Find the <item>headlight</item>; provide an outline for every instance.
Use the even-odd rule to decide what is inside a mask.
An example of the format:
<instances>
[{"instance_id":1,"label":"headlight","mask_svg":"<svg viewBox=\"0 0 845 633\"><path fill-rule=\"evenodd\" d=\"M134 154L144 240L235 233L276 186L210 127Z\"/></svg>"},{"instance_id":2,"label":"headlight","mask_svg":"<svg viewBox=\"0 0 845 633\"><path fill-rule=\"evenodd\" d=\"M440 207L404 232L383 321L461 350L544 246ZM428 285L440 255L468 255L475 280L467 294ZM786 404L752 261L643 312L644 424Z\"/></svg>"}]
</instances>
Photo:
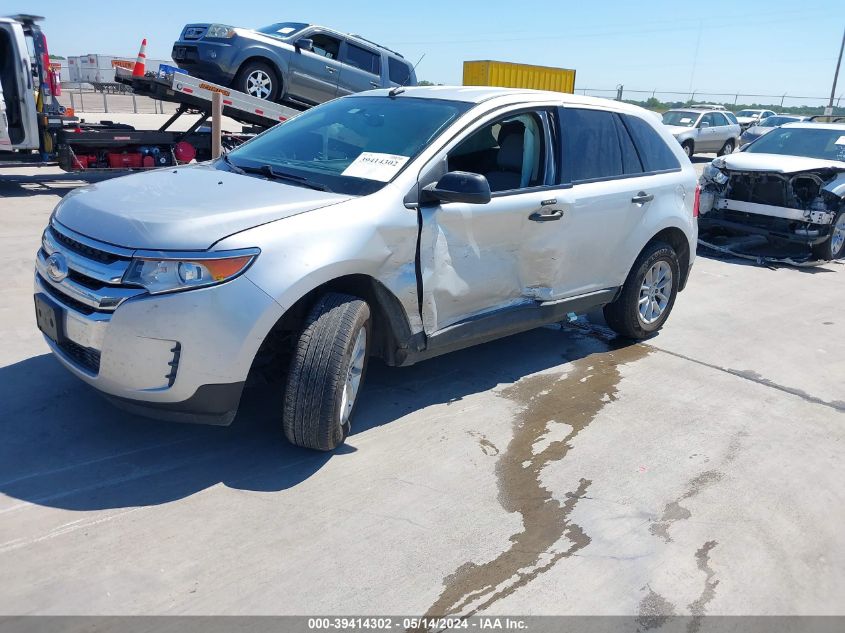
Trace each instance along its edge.
<instances>
[{"instance_id":1,"label":"headlight","mask_svg":"<svg viewBox=\"0 0 845 633\"><path fill-rule=\"evenodd\" d=\"M225 39L234 37L235 33L234 27L221 24L211 24L208 28L204 37L213 38L221 38Z\"/></svg>"},{"instance_id":2,"label":"headlight","mask_svg":"<svg viewBox=\"0 0 845 633\"><path fill-rule=\"evenodd\" d=\"M157 294L214 285L228 281L243 273L258 255L259 249L247 249L243 250L203 254L193 257L188 254L177 255L165 253L136 253L123 278L123 283L142 286L152 294Z\"/></svg>"},{"instance_id":3,"label":"headlight","mask_svg":"<svg viewBox=\"0 0 845 633\"><path fill-rule=\"evenodd\" d=\"M716 160L704 167L703 174L704 179L714 182L720 185L725 184L729 179L727 175L719 169L719 165L716 165ZM724 161L721 161L721 166L724 166Z\"/></svg>"}]
</instances>

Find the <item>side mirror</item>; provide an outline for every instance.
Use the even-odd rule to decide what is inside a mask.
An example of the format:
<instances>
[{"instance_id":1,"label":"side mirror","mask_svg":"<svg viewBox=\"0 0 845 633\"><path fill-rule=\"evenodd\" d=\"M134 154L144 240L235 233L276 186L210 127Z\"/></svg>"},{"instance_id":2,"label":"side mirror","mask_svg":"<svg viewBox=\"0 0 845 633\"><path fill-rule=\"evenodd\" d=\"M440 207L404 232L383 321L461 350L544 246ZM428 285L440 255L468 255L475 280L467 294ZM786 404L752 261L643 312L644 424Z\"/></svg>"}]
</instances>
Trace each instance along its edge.
<instances>
[{"instance_id":1,"label":"side mirror","mask_svg":"<svg viewBox=\"0 0 845 633\"><path fill-rule=\"evenodd\" d=\"M491 191L487 179L482 175L474 173L458 171L452 171L443 175L437 183L429 185L423 188L423 202L460 202L472 204L487 204L491 199Z\"/></svg>"},{"instance_id":2,"label":"side mirror","mask_svg":"<svg viewBox=\"0 0 845 633\"><path fill-rule=\"evenodd\" d=\"M313 51L313 40L306 38L300 38L294 42L294 47L298 50L302 49L308 51Z\"/></svg>"},{"instance_id":3,"label":"side mirror","mask_svg":"<svg viewBox=\"0 0 845 633\"><path fill-rule=\"evenodd\" d=\"M699 124L699 128L703 129L705 128L709 128L710 126L711 125L707 122L703 122Z\"/></svg>"}]
</instances>

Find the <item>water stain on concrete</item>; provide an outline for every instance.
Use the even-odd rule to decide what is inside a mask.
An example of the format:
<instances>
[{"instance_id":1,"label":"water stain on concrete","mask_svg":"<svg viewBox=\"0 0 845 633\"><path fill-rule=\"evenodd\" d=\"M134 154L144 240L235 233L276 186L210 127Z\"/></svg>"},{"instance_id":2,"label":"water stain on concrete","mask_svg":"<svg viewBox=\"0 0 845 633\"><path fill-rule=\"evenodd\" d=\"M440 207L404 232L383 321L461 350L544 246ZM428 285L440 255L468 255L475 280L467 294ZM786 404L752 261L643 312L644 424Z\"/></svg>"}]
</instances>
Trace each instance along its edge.
<instances>
[{"instance_id":1,"label":"water stain on concrete","mask_svg":"<svg viewBox=\"0 0 845 633\"><path fill-rule=\"evenodd\" d=\"M477 439L477 441L483 453L489 456L494 456L499 454L499 450L483 433L476 431L467 431L468 435Z\"/></svg>"},{"instance_id":2,"label":"water stain on concrete","mask_svg":"<svg viewBox=\"0 0 845 633\"><path fill-rule=\"evenodd\" d=\"M712 550L719 542L712 540L704 543L696 552L695 556L698 568L705 573L705 580L703 589L701 595L694 601L688 605L688 607L693 618L688 626L688 633L696 633L700 630L703 616L706 614L706 606L712 601L715 596L715 590L720 581L715 579L715 572L710 565L710 561L709 557Z\"/></svg>"},{"instance_id":3,"label":"water stain on concrete","mask_svg":"<svg viewBox=\"0 0 845 633\"><path fill-rule=\"evenodd\" d=\"M564 459L573 446L572 442L592 421L603 407L617 398L617 388L621 377L619 366L644 358L651 352L647 347L636 345L593 354L573 361L570 371L564 375L548 373L529 376L503 390L500 395L519 404L522 410L515 420L512 439L497 461L496 472L500 503L506 511L522 515L522 530L510 537L510 546L492 560L482 564L466 562L445 578L443 591L427 612L428 617L450 615L472 615L522 587L563 559L586 547L591 539L580 526L568 519L579 500L585 496L591 481L582 477L575 488L561 496L559 491L547 489L541 482L541 473L547 464ZM550 442L535 454L537 443L546 433L551 420L568 425L570 431L561 439Z\"/></svg>"},{"instance_id":4,"label":"water stain on concrete","mask_svg":"<svg viewBox=\"0 0 845 633\"><path fill-rule=\"evenodd\" d=\"M666 504L659 520L651 524L650 531L652 535L662 537L666 543L673 541L668 531L675 522L688 519L693 515L686 507L682 506L680 502L695 496L703 489L721 480L723 476L721 472L714 470L708 470L695 477L688 482L686 491L676 500Z\"/></svg>"},{"instance_id":5,"label":"water stain on concrete","mask_svg":"<svg viewBox=\"0 0 845 633\"><path fill-rule=\"evenodd\" d=\"M648 594L640 601L638 611L637 624L644 630L656 629L662 627L668 619L676 614L675 605L668 601L661 595L655 592L648 586Z\"/></svg>"},{"instance_id":6,"label":"water stain on concrete","mask_svg":"<svg viewBox=\"0 0 845 633\"><path fill-rule=\"evenodd\" d=\"M660 518L649 526L650 534L663 538L666 543L673 542L669 532L674 523L691 518L692 514L681 502L694 497L703 490L721 481L724 475L720 470L711 469L700 473L688 481L685 492L675 500L666 504ZM722 461L723 466L732 463L737 457L742 445L742 440L748 436L748 432L743 429L734 434L729 443Z\"/></svg>"}]
</instances>

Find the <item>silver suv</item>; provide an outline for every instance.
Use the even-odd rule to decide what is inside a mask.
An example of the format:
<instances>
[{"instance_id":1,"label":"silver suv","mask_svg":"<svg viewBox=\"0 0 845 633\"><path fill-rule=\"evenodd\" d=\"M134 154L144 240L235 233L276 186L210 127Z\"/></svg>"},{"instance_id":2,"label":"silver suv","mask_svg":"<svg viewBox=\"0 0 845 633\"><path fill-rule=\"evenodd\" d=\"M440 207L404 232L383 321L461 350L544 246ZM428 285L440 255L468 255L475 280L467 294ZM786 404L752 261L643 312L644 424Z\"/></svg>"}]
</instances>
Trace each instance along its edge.
<instances>
[{"instance_id":1,"label":"silver suv","mask_svg":"<svg viewBox=\"0 0 845 633\"><path fill-rule=\"evenodd\" d=\"M670 132L681 145L688 157L692 157L694 153L709 152L716 152L719 156L732 153L738 145L741 132L740 126L732 113L707 109L690 108L670 110L664 113L662 117L663 123L668 127Z\"/></svg>"},{"instance_id":2,"label":"silver suv","mask_svg":"<svg viewBox=\"0 0 845 633\"><path fill-rule=\"evenodd\" d=\"M259 98L277 101L293 100L308 104L319 104L339 96L380 88L417 85L413 66L398 53L356 35L344 34L325 27L294 22L283 22L252 30L220 24L189 24L184 27L179 39L173 45L172 56L178 66L201 78L225 85Z\"/></svg>"},{"instance_id":3,"label":"silver suv","mask_svg":"<svg viewBox=\"0 0 845 633\"><path fill-rule=\"evenodd\" d=\"M384 90L338 99L310 110L262 134L214 162L140 173L75 190L56 206L37 256L35 291L37 322L56 357L73 373L126 409L169 419L228 424L235 415L247 376L267 375L281 381L279 414L286 436L295 444L322 450L334 449L347 436L369 357L376 356L389 365L406 365L603 306L608 325L624 336L641 340L663 326L692 267L697 236L697 189L694 168L652 114L635 106L587 97L511 89L438 87Z\"/></svg>"}]
</instances>

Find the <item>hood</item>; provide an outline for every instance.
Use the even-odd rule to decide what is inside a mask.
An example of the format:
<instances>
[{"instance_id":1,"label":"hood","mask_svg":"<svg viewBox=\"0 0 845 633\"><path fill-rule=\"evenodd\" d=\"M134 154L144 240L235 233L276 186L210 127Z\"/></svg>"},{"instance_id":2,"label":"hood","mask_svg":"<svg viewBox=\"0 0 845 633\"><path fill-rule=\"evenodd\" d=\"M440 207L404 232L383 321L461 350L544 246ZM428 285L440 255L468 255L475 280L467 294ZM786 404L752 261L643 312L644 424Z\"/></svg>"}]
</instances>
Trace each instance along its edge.
<instances>
[{"instance_id":1,"label":"hood","mask_svg":"<svg viewBox=\"0 0 845 633\"><path fill-rule=\"evenodd\" d=\"M834 161L798 156L744 152L722 156L726 169L733 171L752 171L782 173L791 173L822 169L828 169L845 170L845 162Z\"/></svg>"},{"instance_id":2,"label":"hood","mask_svg":"<svg viewBox=\"0 0 845 633\"><path fill-rule=\"evenodd\" d=\"M763 135L776 128L770 127L763 127L758 125L756 126L752 126L743 132L743 137L758 137Z\"/></svg>"},{"instance_id":3,"label":"hood","mask_svg":"<svg viewBox=\"0 0 845 633\"><path fill-rule=\"evenodd\" d=\"M75 190L66 196L55 209L55 219L72 230L97 240L128 248L162 250L205 250L224 237L259 225L348 200L351 196L324 192L217 169L206 164L156 170L113 179Z\"/></svg>"},{"instance_id":4,"label":"hood","mask_svg":"<svg viewBox=\"0 0 845 633\"><path fill-rule=\"evenodd\" d=\"M673 136L675 136L695 130L697 128L671 125L667 125L663 124Z\"/></svg>"},{"instance_id":5,"label":"hood","mask_svg":"<svg viewBox=\"0 0 845 633\"><path fill-rule=\"evenodd\" d=\"M759 119L754 117L748 116L737 116L737 121L741 124L750 124L758 121Z\"/></svg>"}]
</instances>

